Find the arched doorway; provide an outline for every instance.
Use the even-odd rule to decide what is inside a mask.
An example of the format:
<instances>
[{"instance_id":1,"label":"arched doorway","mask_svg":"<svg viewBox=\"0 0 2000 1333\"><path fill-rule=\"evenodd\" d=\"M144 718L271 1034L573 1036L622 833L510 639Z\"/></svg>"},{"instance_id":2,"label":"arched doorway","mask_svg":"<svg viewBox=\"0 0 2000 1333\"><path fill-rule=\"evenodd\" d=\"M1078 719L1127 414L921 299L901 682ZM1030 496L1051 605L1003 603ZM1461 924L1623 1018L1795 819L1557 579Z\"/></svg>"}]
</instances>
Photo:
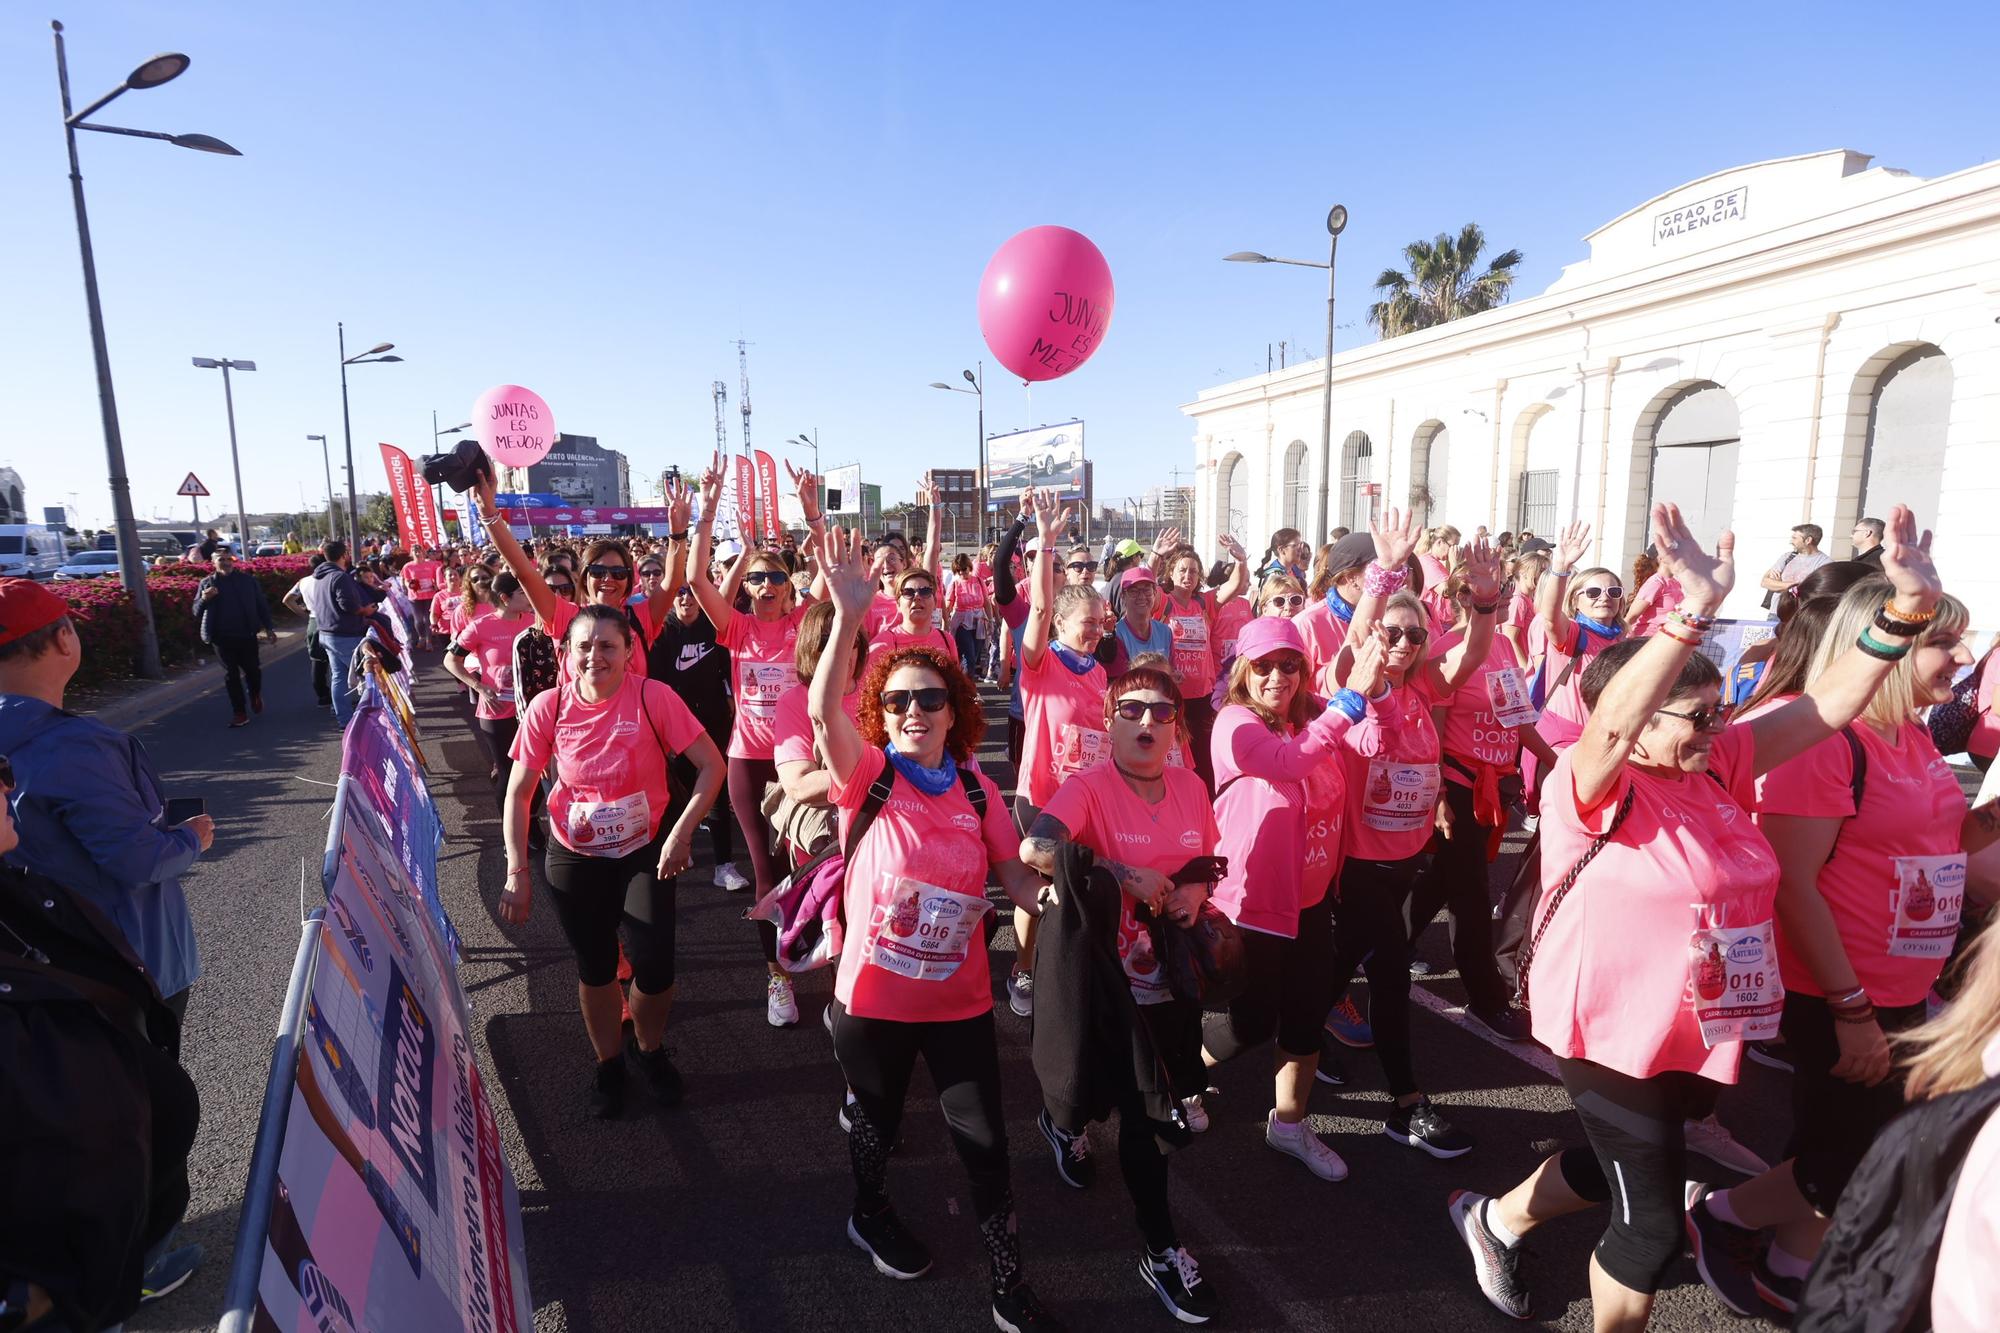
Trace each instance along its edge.
<instances>
[{"instance_id":1,"label":"arched doorway","mask_svg":"<svg viewBox=\"0 0 2000 1333\"><path fill-rule=\"evenodd\" d=\"M1427 527L1449 521L1446 505L1450 435L1442 422L1432 418L1419 426L1413 441L1409 505Z\"/></svg>"},{"instance_id":2,"label":"arched doorway","mask_svg":"<svg viewBox=\"0 0 2000 1333\"><path fill-rule=\"evenodd\" d=\"M1224 457L1219 465L1215 494L1216 502L1215 531L1237 535L1250 544L1244 535L1248 520L1248 473L1244 458L1240 453L1232 452Z\"/></svg>"},{"instance_id":3,"label":"arched doorway","mask_svg":"<svg viewBox=\"0 0 2000 1333\"><path fill-rule=\"evenodd\" d=\"M1885 518L1895 503L1907 504L1917 516L1920 527L1935 526L1940 500L1954 377L1949 359L1936 345L1921 344L1904 352L1877 375L1870 396L1860 484L1858 517ZM1846 530L1829 535L1829 547L1844 550Z\"/></svg>"},{"instance_id":4,"label":"arched doorway","mask_svg":"<svg viewBox=\"0 0 2000 1333\"><path fill-rule=\"evenodd\" d=\"M1366 527L1373 514L1372 498L1364 493L1362 488L1370 482L1372 471L1372 443L1367 433L1356 430L1347 436L1342 447L1339 499L1339 525L1353 529Z\"/></svg>"},{"instance_id":5,"label":"arched doorway","mask_svg":"<svg viewBox=\"0 0 2000 1333\"><path fill-rule=\"evenodd\" d=\"M1720 533L1732 525L1740 435L1738 410L1728 391L1712 381L1697 381L1670 391L1646 425L1642 416L1642 440L1651 463L1643 508L1649 511L1654 499L1677 503L1692 534L1705 547L1711 547Z\"/></svg>"},{"instance_id":6,"label":"arched doorway","mask_svg":"<svg viewBox=\"0 0 2000 1333\"><path fill-rule=\"evenodd\" d=\"M1287 448L1282 469L1281 514L1281 526L1299 528L1306 522L1309 512L1308 446L1302 441L1296 439Z\"/></svg>"}]
</instances>

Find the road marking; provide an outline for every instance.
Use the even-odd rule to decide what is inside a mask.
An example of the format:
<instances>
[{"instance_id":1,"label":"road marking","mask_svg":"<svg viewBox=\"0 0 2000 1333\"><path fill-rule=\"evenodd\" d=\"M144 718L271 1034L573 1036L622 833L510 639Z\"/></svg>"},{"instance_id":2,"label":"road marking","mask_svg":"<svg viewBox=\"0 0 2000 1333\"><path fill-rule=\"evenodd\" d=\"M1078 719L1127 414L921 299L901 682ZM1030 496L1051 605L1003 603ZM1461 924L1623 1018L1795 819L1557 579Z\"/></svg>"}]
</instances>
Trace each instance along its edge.
<instances>
[{"instance_id":1,"label":"road marking","mask_svg":"<svg viewBox=\"0 0 2000 1333\"><path fill-rule=\"evenodd\" d=\"M1505 1041L1466 1016L1465 1006L1456 1005L1414 983L1410 989L1413 1000L1437 1016L1538 1070L1551 1080L1560 1082L1554 1058L1538 1045Z\"/></svg>"}]
</instances>

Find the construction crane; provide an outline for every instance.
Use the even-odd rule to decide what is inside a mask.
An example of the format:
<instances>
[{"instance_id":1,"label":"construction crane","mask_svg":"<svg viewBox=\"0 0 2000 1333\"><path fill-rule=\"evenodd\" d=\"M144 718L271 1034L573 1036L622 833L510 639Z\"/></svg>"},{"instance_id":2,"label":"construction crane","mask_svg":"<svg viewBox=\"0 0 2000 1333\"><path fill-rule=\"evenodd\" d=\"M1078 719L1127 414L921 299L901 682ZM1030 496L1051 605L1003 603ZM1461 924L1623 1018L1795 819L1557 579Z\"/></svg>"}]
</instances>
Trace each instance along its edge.
<instances>
[{"instance_id":1,"label":"construction crane","mask_svg":"<svg viewBox=\"0 0 2000 1333\"><path fill-rule=\"evenodd\" d=\"M729 446L724 420L724 410L726 402L726 383L721 381L714 381L712 388L715 418L717 467L722 466L729 454Z\"/></svg>"},{"instance_id":2,"label":"construction crane","mask_svg":"<svg viewBox=\"0 0 2000 1333\"><path fill-rule=\"evenodd\" d=\"M740 339L736 342L739 350L740 378L741 385L740 392L739 409L742 418L743 436L743 451L745 457L752 457L751 426L752 408L749 387L747 364L747 342Z\"/></svg>"}]
</instances>

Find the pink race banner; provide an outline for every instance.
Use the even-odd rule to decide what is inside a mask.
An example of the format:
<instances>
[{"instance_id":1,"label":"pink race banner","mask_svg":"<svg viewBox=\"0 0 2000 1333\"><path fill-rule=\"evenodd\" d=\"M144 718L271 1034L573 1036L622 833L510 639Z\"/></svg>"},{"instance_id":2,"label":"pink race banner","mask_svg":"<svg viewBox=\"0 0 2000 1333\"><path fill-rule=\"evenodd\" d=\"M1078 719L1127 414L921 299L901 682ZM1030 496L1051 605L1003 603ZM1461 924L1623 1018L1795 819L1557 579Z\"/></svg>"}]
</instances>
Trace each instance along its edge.
<instances>
[{"instance_id":1,"label":"pink race banner","mask_svg":"<svg viewBox=\"0 0 2000 1333\"><path fill-rule=\"evenodd\" d=\"M664 523L670 520L671 510L660 506L580 506L576 507L505 507L500 511L510 523L542 525L649 523Z\"/></svg>"},{"instance_id":2,"label":"pink race banner","mask_svg":"<svg viewBox=\"0 0 2000 1333\"><path fill-rule=\"evenodd\" d=\"M746 540L753 543L759 538L757 514L756 467L748 456L740 455L735 458L738 514L745 531Z\"/></svg>"},{"instance_id":3,"label":"pink race banner","mask_svg":"<svg viewBox=\"0 0 2000 1333\"><path fill-rule=\"evenodd\" d=\"M771 455L761 449L754 452L759 485L759 510L763 535L767 538L774 538L783 530L779 512L779 492L776 465Z\"/></svg>"},{"instance_id":4,"label":"pink race banner","mask_svg":"<svg viewBox=\"0 0 2000 1333\"><path fill-rule=\"evenodd\" d=\"M401 543L407 549L418 545L433 546L440 544L442 539L437 527L429 491L419 479L411 459L399 447L386 443L379 443L382 461L388 477L391 498L397 518Z\"/></svg>"}]
</instances>

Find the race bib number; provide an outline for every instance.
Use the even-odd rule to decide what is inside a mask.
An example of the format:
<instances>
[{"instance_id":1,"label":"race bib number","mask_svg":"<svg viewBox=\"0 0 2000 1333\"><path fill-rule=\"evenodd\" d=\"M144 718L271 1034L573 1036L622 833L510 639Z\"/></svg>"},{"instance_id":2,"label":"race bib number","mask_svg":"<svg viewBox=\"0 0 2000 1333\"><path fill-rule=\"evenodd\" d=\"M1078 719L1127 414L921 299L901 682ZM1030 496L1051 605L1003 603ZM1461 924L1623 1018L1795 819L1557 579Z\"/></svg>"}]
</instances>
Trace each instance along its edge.
<instances>
[{"instance_id":1,"label":"race bib number","mask_svg":"<svg viewBox=\"0 0 2000 1333\"><path fill-rule=\"evenodd\" d=\"M966 961L974 934L989 906L986 900L884 872L882 885L876 893L863 954L864 965L877 967L913 981L948 981Z\"/></svg>"},{"instance_id":2,"label":"race bib number","mask_svg":"<svg viewBox=\"0 0 2000 1333\"><path fill-rule=\"evenodd\" d=\"M510 704L515 702L516 696L513 667L510 661L496 664L492 669L490 685L493 691L496 702Z\"/></svg>"},{"instance_id":3,"label":"race bib number","mask_svg":"<svg viewBox=\"0 0 2000 1333\"><path fill-rule=\"evenodd\" d=\"M1891 890L1892 924L1888 952L1891 957L1948 959L1956 939L1962 907L1967 864L1964 854L1897 857L1893 861L1897 882Z\"/></svg>"},{"instance_id":4,"label":"race bib number","mask_svg":"<svg viewBox=\"0 0 2000 1333\"><path fill-rule=\"evenodd\" d=\"M1057 777L1064 778L1093 767L1110 757L1110 738L1108 732L1067 723L1059 725L1057 750L1054 763Z\"/></svg>"},{"instance_id":5,"label":"race bib number","mask_svg":"<svg viewBox=\"0 0 2000 1333\"><path fill-rule=\"evenodd\" d=\"M597 802L574 800L569 807L566 818L567 843L580 854L613 859L625 855L649 841L651 830L649 799L643 791L614 799Z\"/></svg>"},{"instance_id":6,"label":"race bib number","mask_svg":"<svg viewBox=\"0 0 2000 1333\"><path fill-rule=\"evenodd\" d=\"M778 700L786 692L797 687L798 678L795 666L789 663L766 663L744 662L738 674L738 706L764 719L774 719Z\"/></svg>"},{"instance_id":7,"label":"race bib number","mask_svg":"<svg viewBox=\"0 0 2000 1333\"><path fill-rule=\"evenodd\" d=\"M1517 666L1487 672L1485 678L1488 700L1495 718L1502 726L1517 727L1533 725L1540 718L1540 711L1533 704L1524 674Z\"/></svg>"},{"instance_id":8,"label":"race bib number","mask_svg":"<svg viewBox=\"0 0 2000 1333\"><path fill-rule=\"evenodd\" d=\"M1784 998L1771 921L1740 928L1712 927L1697 929L1689 940L1690 1002L1705 1045L1711 1048L1722 1042L1769 1040L1778 1035Z\"/></svg>"},{"instance_id":9,"label":"race bib number","mask_svg":"<svg viewBox=\"0 0 2000 1333\"><path fill-rule=\"evenodd\" d=\"M1440 767L1435 763L1415 764L1375 758L1370 763L1362 807L1362 821L1368 828L1383 832L1409 832L1430 827L1434 819L1435 805L1440 787Z\"/></svg>"},{"instance_id":10,"label":"race bib number","mask_svg":"<svg viewBox=\"0 0 2000 1333\"><path fill-rule=\"evenodd\" d=\"M1202 678L1209 670L1209 638L1206 617L1198 614L1172 615L1169 621L1173 637L1173 663L1176 674L1185 678Z\"/></svg>"}]
</instances>

